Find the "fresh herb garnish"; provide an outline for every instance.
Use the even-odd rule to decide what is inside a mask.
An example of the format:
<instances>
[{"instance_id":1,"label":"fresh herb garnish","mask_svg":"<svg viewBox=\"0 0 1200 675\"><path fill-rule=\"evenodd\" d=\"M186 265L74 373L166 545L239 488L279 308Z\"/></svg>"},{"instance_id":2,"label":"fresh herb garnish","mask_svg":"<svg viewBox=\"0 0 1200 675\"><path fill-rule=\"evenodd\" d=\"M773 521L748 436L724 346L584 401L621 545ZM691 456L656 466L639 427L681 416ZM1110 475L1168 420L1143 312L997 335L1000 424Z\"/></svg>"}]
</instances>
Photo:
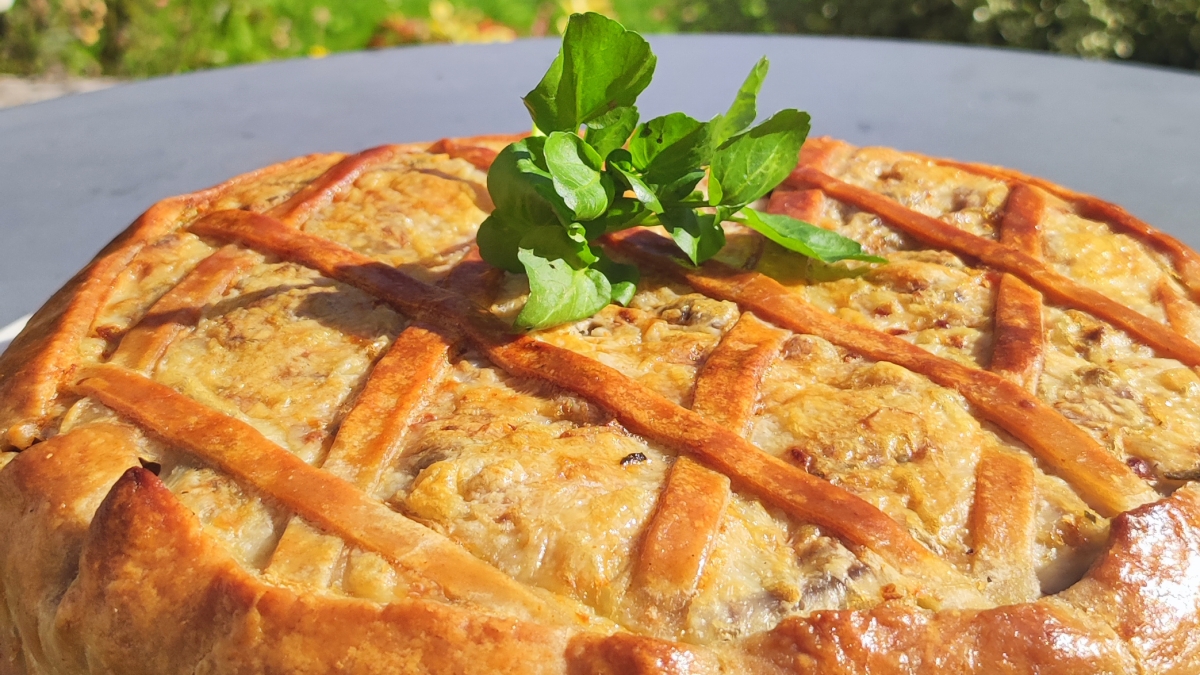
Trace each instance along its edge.
<instances>
[{"instance_id":1,"label":"fresh herb garnish","mask_svg":"<svg viewBox=\"0 0 1200 675\"><path fill-rule=\"evenodd\" d=\"M544 328L589 317L611 303L625 304L633 297L639 274L635 267L614 262L590 243L606 234L638 225L662 225L694 265L715 256L726 243L722 222L739 222L792 251L828 263L844 260L883 262L882 258L866 255L859 244L835 233L783 215L761 213L748 207L784 180L796 166L800 149L809 131L809 114L789 108L752 127L757 114L757 97L769 67L765 57L756 64L727 112L705 123L678 112L641 122L635 100L651 81L657 58L642 37L600 14L571 15L559 55L536 88L523 98L534 122L535 135L512 144L499 153L488 174L488 188L496 208L480 228L477 239L482 257L499 268L529 275L530 295L515 324L521 328ZM708 173L708 198L695 188Z\"/></svg>"}]
</instances>

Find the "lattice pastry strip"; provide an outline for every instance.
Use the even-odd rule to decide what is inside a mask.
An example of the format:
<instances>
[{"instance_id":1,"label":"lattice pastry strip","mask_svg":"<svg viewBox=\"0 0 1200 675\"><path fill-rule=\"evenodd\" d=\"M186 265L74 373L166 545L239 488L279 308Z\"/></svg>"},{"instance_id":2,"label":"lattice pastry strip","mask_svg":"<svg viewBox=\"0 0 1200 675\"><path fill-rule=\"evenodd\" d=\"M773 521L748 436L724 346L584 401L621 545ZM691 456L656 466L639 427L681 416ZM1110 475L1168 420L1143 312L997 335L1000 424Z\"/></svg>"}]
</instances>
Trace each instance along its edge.
<instances>
[{"instance_id":1,"label":"lattice pastry strip","mask_svg":"<svg viewBox=\"0 0 1200 675\"><path fill-rule=\"evenodd\" d=\"M614 246L627 255L671 273L705 293L734 302L781 327L818 336L876 360L892 362L930 378L934 382L962 393L983 415L1026 443L1037 455L1077 489L1082 497L1102 514L1111 515L1157 499L1157 495L1124 464L1112 457L1089 436L1023 389L992 373L976 370L936 356L901 339L836 318L816 308L763 274L735 270L711 261L694 271L678 264L669 242L651 232L628 231L609 236Z\"/></svg>"},{"instance_id":2,"label":"lattice pastry strip","mask_svg":"<svg viewBox=\"0 0 1200 675\"><path fill-rule=\"evenodd\" d=\"M1041 294L1012 274L1003 274L997 292L993 335L994 343L991 370L1024 387L1035 395L1045 358L1046 343L1043 326ZM1018 185L1011 189L1000 229L1000 241L1035 258L1040 258L1041 243L1039 233L1040 222L1046 207L1045 198L1034 188Z\"/></svg>"},{"instance_id":3,"label":"lattice pastry strip","mask_svg":"<svg viewBox=\"0 0 1200 675\"><path fill-rule=\"evenodd\" d=\"M972 565L973 572L988 583L988 594L997 604L1004 605L1030 601L1039 598L1041 590L1034 566L1035 472L1030 457L993 447L983 449L976 471L975 498L970 521L973 548Z\"/></svg>"},{"instance_id":4,"label":"lattice pastry strip","mask_svg":"<svg viewBox=\"0 0 1200 675\"><path fill-rule=\"evenodd\" d=\"M679 457L669 473L654 514L646 526L634 566L629 593L635 606L645 609L638 622L657 636L678 639L683 630L689 606L703 575L731 495L729 478L686 457ZM778 352L785 334L744 313L709 356L696 379L692 410L742 435L755 405L763 373Z\"/></svg>"},{"instance_id":5,"label":"lattice pastry strip","mask_svg":"<svg viewBox=\"0 0 1200 675\"><path fill-rule=\"evenodd\" d=\"M1193 340L1200 340L1200 309L1171 283L1162 279L1155 290L1159 301L1162 305L1169 325L1175 330Z\"/></svg>"},{"instance_id":6,"label":"lattice pastry strip","mask_svg":"<svg viewBox=\"0 0 1200 675\"><path fill-rule=\"evenodd\" d=\"M445 371L450 345L439 335L419 326L410 326L398 336L388 351L375 365L354 406L344 419L321 468L367 494L372 493L414 415L429 392ZM307 582L318 587L327 587L343 551L342 541L336 537L324 535L304 521L293 519L287 525L266 572L276 577Z\"/></svg>"},{"instance_id":7,"label":"lattice pastry strip","mask_svg":"<svg viewBox=\"0 0 1200 675\"><path fill-rule=\"evenodd\" d=\"M381 554L399 568L409 570L432 584L424 593L454 601L517 609L526 617L567 624L576 620L576 611L539 596L432 531L392 511L343 480L309 465L270 441L248 425L200 405L172 389L117 366L103 365L84 369L76 388L80 393L91 396L166 443L188 451L287 507L304 519L338 535L347 542Z\"/></svg>"},{"instance_id":8,"label":"lattice pastry strip","mask_svg":"<svg viewBox=\"0 0 1200 675\"><path fill-rule=\"evenodd\" d=\"M322 468L369 495L373 493L388 466L393 462L413 418L446 372L449 355L457 348L439 333L414 324L404 330L382 358L374 365L360 395L342 422ZM303 520L294 519L287 525L266 572L276 577L307 582L318 587L329 587L338 562L346 552L341 538L322 533ZM451 273L444 283L448 288L475 291L488 286L480 283L481 261L473 253Z\"/></svg>"},{"instance_id":9,"label":"lattice pastry strip","mask_svg":"<svg viewBox=\"0 0 1200 675\"><path fill-rule=\"evenodd\" d=\"M765 453L727 429L673 404L597 361L527 337L512 336L503 323L459 295L442 291L336 244L298 232L270 218L240 211L211 213L192 227L200 235L236 240L260 252L295 261L380 298L420 320L441 324L445 331L462 332L496 364L514 374L545 380L589 399L608 410L629 430L672 448L691 454L792 516L819 525L848 542L871 549L906 574L943 590L967 604L979 601L972 583L911 538L896 522L865 501Z\"/></svg>"},{"instance_id":10,"label":"lattice pastry strip","mask_svg":"<svg viewBox=\"0 0 1200 675\"><path fill-rule=\"evenodd\" d=\"M1035 471L1030 458L994 447L985 448L976 469L975 496L971 518L973 572L988 582L989 595L999 604L1013 604L1036 599L1041 592L1034 566L1035 512ZM1004 273L997 291L994 327L994 343L991 370L1036 393L1045 357L1045 338L1042 323L1042 295L1015 276ZM1041 248L1039 226L1046 207L1045 199L1036 188L1017 184L1010 192L1000 228L1000 241L1037 258Z\"/></svg>"},{"instance_id":11,"label":"lattice pastry strip","mask_svg":"<svg viewBox=\"0 0 1200 675\"><path fill-rule=\"evenodd\" d=\"M1000 243L960 230L952 225L914 211L869 190L842 181L811 167L800 165L788 180L793 185L812 185L838 200L878 215L889 223L930 245L974 257L992 268L1017 276L1058 304L1083 309L1110 322L1151 347L1161 354L1193 366L1200 365L1200 346L1172 330L1113 300L1102 293L1050 270L1045 264L1028 254Z\"/></svg>"},{"instance_id":12,"label":"lattice pastry strip","mask_svg":"<svg viewBox=\"0 0 1200 675\"><path fill-rule=\"evenodd\" d=\"M202 261L173 288L156 302L141 322L127 332L109 362L140 372L151 373L172 342L186 330L193 327L199 322L204 307L218 299L260 257L251 252L232 246L227 246Z\"/></svg>"},{"instance_id":13,"label":"lattice pastry strip","mask_svg":"<svg viewBox=\"0 0 1200 675\"><path fill-rule=\"evenodd\" d=\"M1055 184L1008 168L936 158L925 158L937 164L1004 181L1014 186L1022 184L1035 187L1058 197L1072 204L1081 216L1110 224L1133 235L1169 256L1182 283L1191 293L1194 300L1200 302L1200 255L1177 239L1148 225L1119 206L1090 195L1082 194Z\"/></svg>"}]
</instances>

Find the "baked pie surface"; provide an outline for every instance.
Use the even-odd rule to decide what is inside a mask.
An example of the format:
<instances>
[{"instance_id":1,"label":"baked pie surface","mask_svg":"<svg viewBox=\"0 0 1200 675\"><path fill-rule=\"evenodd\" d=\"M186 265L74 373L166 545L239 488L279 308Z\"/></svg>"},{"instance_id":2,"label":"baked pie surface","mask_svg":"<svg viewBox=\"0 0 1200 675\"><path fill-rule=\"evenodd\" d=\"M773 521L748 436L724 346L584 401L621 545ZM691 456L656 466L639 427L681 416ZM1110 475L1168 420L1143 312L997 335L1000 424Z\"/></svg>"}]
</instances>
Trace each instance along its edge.
<instances>
[{"instance_id":1,"label":"baked pie surface","mask_svg":"<svg viewBox=\"0 0 1200 675\"><path fill-rule=\"evenodd\" d=\"M1110 204L1011 171L817 139L807 142L799 168L772 195L769 207L856 238L889 264L865 269L799 262L751 232L732 228L720 261L687 268L660 233L636 229L609 236L607 249L643 269L638 295L583 322L521 336L506 328L527 291L523 280L488 268L471 249L475 229L490 209L484 171L507 137L486 137L295 159L153 207L47 304L0 362L0 673L350 672L395 673L1194 673L1200 670L1200 492L1189 486L1200 470L1200 307L1198 256Z\"/></svg>"}]
</instances>

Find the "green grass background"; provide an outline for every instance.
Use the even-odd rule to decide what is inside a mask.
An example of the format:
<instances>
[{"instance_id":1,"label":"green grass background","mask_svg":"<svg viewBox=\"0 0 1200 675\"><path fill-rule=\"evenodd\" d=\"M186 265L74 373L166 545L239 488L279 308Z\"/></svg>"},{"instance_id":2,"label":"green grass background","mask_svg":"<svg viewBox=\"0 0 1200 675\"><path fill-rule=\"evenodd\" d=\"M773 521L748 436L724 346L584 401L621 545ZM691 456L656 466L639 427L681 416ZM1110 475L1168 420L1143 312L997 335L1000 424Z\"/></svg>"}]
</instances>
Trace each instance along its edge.
<instances>
[{"instance_id":1,"label":"green grass background","mask_svg":"<svg viewBox=\"0 0 1200 675\"><path fill-rule=\"evenodd\" d=\"M48 74L142 77L234 64L367 48L370 44L390 45L408 41L473 41L497 36L554 35L568 12L584 9L604 11L641 32L765 32L878 36L1008 46L1101 58L1120 59L1200 70L1200 0L476 0L362 0L351 2L320 0L17 0L0 15L0 71L25 75ZM397 33L389 25L406 27Z\"/></svg>"}]
</instances>

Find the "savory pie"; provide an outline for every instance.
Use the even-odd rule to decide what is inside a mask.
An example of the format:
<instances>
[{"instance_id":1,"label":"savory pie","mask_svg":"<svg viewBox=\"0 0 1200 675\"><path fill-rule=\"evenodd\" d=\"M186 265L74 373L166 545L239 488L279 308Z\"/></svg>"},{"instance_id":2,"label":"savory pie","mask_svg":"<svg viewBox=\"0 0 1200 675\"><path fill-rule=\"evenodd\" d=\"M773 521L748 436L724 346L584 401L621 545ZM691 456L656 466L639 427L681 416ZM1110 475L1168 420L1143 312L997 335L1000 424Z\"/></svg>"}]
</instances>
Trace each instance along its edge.
<instances>
[{"instance_id":1,"label":"savory pie","mask_svg":"<svg viewBox=\"0 0 1200 675\"><path fill-rule=\"evenodd\" d=\"M471 244L490 206L484 174L505 136L298 158L153 207L55 295L0 361L0 673L1200 673L1200 491L1188 483L1200 477L1200 257L1114 205L1012 171L818 139L807 142L798 169L771 195L768 207L853 237L887 265L809 263L734 225L719 260L691 268L659 231L639 228L608 236L607 250L643 270L639 291L627 307L610 306L589 320L524 335L509 328L527 293L526 281L483 264Z\"/></svg>"}]
</instances>

